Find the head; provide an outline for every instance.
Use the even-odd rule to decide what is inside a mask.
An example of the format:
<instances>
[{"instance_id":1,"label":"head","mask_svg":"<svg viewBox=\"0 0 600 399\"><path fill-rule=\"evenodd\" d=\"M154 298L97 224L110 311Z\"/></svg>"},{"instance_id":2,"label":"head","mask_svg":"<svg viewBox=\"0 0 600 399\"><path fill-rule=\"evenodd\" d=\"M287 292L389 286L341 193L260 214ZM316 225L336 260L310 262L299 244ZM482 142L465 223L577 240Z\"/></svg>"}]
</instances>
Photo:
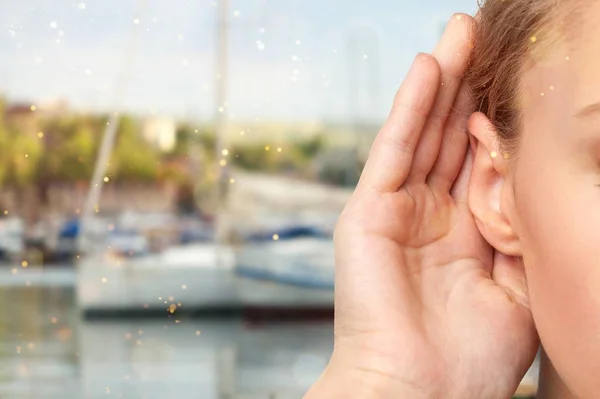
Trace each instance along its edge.
<instances>
[{"instance_id":1,"label":"head","mask_svg":"<svg viewBox=\"0 0 600 399\"><path fill-rule=\"evenodd\" d=\"M476 153L469 194L469 205L485 238L500 252L522 258L526 273L531 307L544 349L558 374L572 393L582 397L594 397L600 387L597 377L600 373L600 0L488 0L481 6L474 38L474 48L467 79L478 110L469 121L472 147Z\"/></svg>"}]
</instances>

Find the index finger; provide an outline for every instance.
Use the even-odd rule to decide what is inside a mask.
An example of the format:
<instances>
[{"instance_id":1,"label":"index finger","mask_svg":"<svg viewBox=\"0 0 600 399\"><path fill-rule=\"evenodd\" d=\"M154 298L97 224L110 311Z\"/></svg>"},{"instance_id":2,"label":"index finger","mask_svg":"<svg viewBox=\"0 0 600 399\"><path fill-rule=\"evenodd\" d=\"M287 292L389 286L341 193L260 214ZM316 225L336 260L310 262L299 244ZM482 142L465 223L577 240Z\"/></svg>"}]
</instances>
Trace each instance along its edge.
<instances>
[{"instance_id":1,"label":"index finger","mask_svg":"<svg viewBox=\"0 0 600 399\"><path fill-rule=\"evenodd\" d=\"M395 96L393 107L386 122L378 134L371 148L370 154L358 184L359 189L366 188L381 192L396 192L404 182L410 172L414 154L422 131L433 106L439 89L441 76L440 67L437 61L431 54L419 54L415 59L405 80Z\"/></svg>"}]
</instances>

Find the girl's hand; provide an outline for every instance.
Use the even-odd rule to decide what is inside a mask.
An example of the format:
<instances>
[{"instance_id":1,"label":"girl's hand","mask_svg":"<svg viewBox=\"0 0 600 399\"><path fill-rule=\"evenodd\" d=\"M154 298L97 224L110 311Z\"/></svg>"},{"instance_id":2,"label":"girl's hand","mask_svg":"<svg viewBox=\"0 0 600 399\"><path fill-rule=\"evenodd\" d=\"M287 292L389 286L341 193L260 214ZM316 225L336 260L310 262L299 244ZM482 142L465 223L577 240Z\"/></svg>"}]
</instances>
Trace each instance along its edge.
<instances>
[{"instance_id":1,"label":"girl's hand","mask_svg":"<svg viewBox=\"0 0 600 399\"><path fill-rule=\"evenodd\" d=\"M519 260L496 253L481 236L467 204L468 185L472 160L466 123L474 108L462 83L471 48L470 33L475 21L469 16L460 14L453 17L433 55L418 55L395 99L389 118L377 137L355 193L340 217L335 233L336 262L335 303L335 349L327 370L309 393L307 398L507 398L511 397L534 358L538 341L529 307L524 274Z\"/></svg>"}]
</instances>

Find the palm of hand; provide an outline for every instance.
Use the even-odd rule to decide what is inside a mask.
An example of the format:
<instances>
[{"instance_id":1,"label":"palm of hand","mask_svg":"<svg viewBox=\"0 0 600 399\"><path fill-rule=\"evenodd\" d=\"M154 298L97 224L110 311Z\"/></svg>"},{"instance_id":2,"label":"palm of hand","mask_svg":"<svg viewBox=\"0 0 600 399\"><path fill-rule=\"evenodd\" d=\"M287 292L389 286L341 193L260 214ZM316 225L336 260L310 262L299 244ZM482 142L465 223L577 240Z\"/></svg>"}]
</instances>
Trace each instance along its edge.
<instances>
[{"instance_id":1,"label":"palm of hand","mask_svg":"<svg viewBox=\"0 0 600 399\"><path fill-rule=\"evenodd\" d=\"M472 160L468 148L467 121L473 107L461 83L470 50L469 33L472 20L464 16L452 20L433 56L419 56L399 92L388 120L378 135L356 191L341 216L335 233L336 259L336 306L334 359L344 357L343 363L354 362L350 367L387 379L394 384L412 387L411 392L430 392L426 397L495 398L511 396L533 359L537 346L537 337L526 299L515 293L514 287L524 280L519 260L495 252L482 237L466 203Z\"/></svg>"},{"instance_id":2,"label":"palm of hand","mask_svg":"<svg viewBox=\"0 0 600 399\"><path fill-rule=\"evenodd\" d=\"M439 386L441 380L453 385L452 391L479 392L479 397L509 397L527 368L537 344L530 312L526 305L516 300L509 290L492 279L493 250L481 236L466 204L458 202L448 193L438 192L425 184L415 184L397 192L362 197L348 205L342 217L349 223L335 239L347 248L339 252L337 262L363 264L363 275L351 277L353 281L360 281L361 296L344 297L345 305L337 310L338 320L354 320L353 324L336 323L337 345L359 348L380 358L386 366L378 371L392 376L401 374L404 381L413 380ZM514 267L509 259L497 259L494 266L498 271L505 267ZM512 366L494 372L496 364ZM366 295L376 300L362 301Z\"/></svg>"}]
</instances>

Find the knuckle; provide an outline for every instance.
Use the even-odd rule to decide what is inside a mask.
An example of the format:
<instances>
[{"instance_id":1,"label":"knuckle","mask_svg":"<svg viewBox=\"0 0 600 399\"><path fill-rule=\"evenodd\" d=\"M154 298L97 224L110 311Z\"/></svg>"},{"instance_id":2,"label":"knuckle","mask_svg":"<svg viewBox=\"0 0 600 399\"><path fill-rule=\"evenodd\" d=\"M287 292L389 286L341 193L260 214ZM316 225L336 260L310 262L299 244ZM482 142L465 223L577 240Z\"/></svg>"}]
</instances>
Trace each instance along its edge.
<instances>
[{"instance_id":1,"label":"knuckle","mask_svg":"<svg viewBox=\"0 0 600 399\"><path fill-rule=\"evenodd\" d=\"M417 143L412 139L407 136L416 136L413 134L406 136L401 136L390 131L384 130L381 136L381 142L383 146L389 147L404 154L412 154L416 151Z\"/></svg>"},{"instance_id":2,"label":"knuckle","mask_svg":"<svg viewBox=\"0 0 600 399\"><path fill-rule=\"evenodd\" d=\"M430 108L428 104L407 101L401 88L396 94L394 100L393 104L394 108L399 109L404 109L409 112L409 114L422 118L426 118L429 116Z\"/></svg>"}]
</instances>

